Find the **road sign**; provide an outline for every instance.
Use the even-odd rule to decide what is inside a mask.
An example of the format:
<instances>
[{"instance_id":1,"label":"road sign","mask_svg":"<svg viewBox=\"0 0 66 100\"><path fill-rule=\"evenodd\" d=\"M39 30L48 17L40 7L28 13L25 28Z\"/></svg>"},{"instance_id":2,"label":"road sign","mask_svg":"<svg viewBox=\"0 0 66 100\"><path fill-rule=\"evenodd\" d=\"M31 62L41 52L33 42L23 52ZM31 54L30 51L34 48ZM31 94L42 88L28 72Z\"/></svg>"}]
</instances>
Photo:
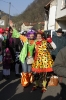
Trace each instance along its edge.
<instances>
[{"instance_id":1,"label":"road sign","mask_svg":"<svg viewBox=\"0 0 66 100\"><path fill-rule=\"evenodd\" d=\"M4 26L5 22L4 20L0 20L0 25L3 26Z\"/></svg>"}]
</instances>

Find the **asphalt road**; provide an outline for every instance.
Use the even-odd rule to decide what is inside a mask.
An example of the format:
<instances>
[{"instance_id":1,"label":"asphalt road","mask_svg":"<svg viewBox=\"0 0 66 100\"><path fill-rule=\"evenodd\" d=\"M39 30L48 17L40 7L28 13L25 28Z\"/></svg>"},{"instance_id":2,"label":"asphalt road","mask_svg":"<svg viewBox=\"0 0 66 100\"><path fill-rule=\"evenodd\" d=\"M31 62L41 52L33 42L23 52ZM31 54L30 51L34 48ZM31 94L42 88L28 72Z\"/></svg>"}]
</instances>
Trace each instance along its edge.
<instances>
[{"instance_id":1,"label":"asphalt road","mask_svg":"<svg viewBox=\"0 0 66 100\"><path fill-rule=\"evenodd\" d=\"M20 78L16 78L15 76L15 72L11 72L10 79L9 80L3 79L2 78L2 67L0 67L0 100L59 100L58 97L59 99L60 90L60 86L59 85L55 87L48 87L46 92L45 93L41 93L41 89L37 89L36 91L31 92L32 84L26 88L23 88L21 84L20 83Z\"/></svg>"}]
</instances>

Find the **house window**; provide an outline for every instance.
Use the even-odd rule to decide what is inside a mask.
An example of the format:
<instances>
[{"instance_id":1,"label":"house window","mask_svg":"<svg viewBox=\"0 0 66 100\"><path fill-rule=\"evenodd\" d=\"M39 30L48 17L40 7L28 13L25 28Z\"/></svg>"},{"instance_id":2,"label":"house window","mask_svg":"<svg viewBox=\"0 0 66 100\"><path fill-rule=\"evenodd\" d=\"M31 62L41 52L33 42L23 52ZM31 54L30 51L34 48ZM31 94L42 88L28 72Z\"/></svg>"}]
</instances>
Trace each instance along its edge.
<instances>
[{"instance_id":1,"label":"house window","mask_svg":"<svg viewBox=\"0 0 66 100\"><path fill-rule=\"evenodd\" d=\"M62 0L61 5L61 10L65 8L66 8L66 0Z\"/></svg>"}]
</instances>

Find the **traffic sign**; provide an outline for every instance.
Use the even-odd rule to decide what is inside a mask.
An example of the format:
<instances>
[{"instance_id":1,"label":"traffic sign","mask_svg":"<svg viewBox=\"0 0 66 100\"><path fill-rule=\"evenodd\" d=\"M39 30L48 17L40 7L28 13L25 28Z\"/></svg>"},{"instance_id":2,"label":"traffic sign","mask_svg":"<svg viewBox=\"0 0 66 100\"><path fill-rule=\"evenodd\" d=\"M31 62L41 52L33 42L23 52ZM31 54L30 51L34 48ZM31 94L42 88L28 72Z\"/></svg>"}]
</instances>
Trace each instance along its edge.
<instances>
[{"instance_id":1,"label":"traffic sign","mask_svg":"<svg viewBox=\"0 0 66 100\"><path fill-rule=\"evenodd\" d=\"M4 26L5 22L4 20L0 20L0 25Z\"/></svg>"}]
</instances>

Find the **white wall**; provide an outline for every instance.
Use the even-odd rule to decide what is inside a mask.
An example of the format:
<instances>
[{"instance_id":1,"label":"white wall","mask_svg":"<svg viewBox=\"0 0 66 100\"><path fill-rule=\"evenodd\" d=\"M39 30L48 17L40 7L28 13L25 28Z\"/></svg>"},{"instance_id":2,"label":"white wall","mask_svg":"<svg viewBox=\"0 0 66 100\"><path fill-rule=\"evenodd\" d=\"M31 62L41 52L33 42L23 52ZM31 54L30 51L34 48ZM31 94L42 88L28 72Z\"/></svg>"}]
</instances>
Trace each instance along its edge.
<instances>
[{"instance_id":1,"label":"white wall","mask_svg":"<svg viewBox=\"0 0 66 100\"><path fill-rule=\"evenodd\" d=\"M58 28L63 28L61 29L66 30L66 21L60 21L62 20L58 21L57 20L58 26Z\"/></svg>"},{"instance_id":2,"label":"white wall","mask_svg":"<svg viewBox=\"0 0 66 100\"><path fill-rule=\"evenodd\" d=\"M56 19L66 16L66 8L61 10L62 2L62 0L57 0L57 10L56 15Z\"/></svg>"},{"instance_id":3,"label":"white wall","mask_svg":"<svg viewBox=\"0 0 66 100\"><path fill-rule=\"evenodd\" d=\"M48 29L55 29L55 22L56 10L56 5L51 5L50 8L49 18Z\"/></svg>"},{"instance_id":4,"label":"white wall","mask_svg":"<svg viewBox=\"0 0 66 100\"><path fill-rule=\"evenodd\" d=\"M44 30L47 30L48 22L49 21L45 21Z\"/></svg>"},{"instance_id":5,"label":"white wall","mask_svg":"<svg viewBox=\"0 0 66 100\"><path fill-rule=\"evenodd\" d=\"M56 4L57 0L53 0L50 5L49 17L48 28L50 31L51 29L54 30L55 28L55 24L56 12Z\"/></svg>"}]
</instances>

